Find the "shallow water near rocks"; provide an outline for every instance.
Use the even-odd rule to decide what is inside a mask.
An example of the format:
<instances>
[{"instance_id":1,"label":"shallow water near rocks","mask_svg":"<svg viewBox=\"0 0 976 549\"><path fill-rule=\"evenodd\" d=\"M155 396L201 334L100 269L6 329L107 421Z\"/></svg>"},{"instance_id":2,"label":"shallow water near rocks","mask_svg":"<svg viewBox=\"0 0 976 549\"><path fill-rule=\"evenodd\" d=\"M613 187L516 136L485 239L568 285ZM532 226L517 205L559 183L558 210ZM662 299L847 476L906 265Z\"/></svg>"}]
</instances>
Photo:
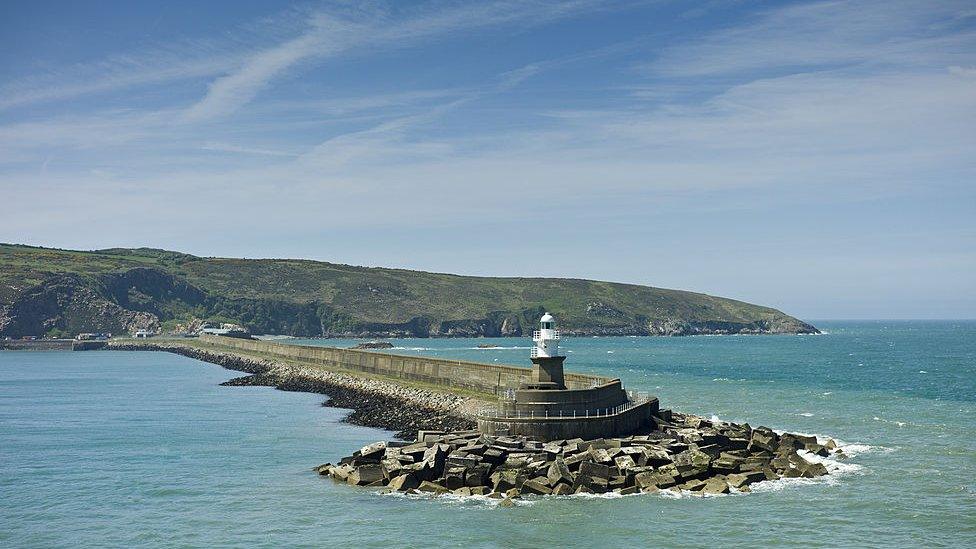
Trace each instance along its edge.
<instances>
[{"instance_id":1,"label":"shallow water near rocks","mask_svg":"<svg viewBox=\"0 0 976 549\"><path fill-rule=\"evenodd\" d=\"M262 387L221 387L217 384L240 374L167 353L103 352L0 352L0 546L250 546L315 545L341 547L418 546L528 547L541 546L868 545L975 546L976 535L976 322L819 322L827 336L728 336L677 338L579 338L563 340L569 370L621 377L627 388L655 393L664 407L782 430L838 437L851 457L836 464L844 470L825 479L756 484L754 493L711 498L674 494L619 497L563 497L526 501L515 508L501 509L481 499L388 496L335 483L311 473L311 468L393 434L340 423L344 410L322 407L320 395L284 392ZM393 353L416 353L500 363L527 364L527 339L423 340L397 340ZM352 341L309 340L296 343L353 345ZM502 348L478 349L483 343L496 343Z\"/></svg>"}]
</instances>

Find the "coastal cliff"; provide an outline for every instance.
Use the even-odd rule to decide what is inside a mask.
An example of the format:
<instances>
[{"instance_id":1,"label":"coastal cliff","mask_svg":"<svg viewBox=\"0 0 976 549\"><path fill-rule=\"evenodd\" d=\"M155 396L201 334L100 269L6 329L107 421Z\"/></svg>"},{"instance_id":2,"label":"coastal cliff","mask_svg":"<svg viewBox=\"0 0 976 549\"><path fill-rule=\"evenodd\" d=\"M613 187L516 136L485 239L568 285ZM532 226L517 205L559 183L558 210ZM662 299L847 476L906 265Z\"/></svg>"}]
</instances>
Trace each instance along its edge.
<instances>
[{"instance_id":1,"label":"coastal cliff","mask_svg":"<svg viewBox=\"0 0 976 549\"><path fill-rule=\"evenodd\" d=\"M197 318L240 324L255 333L316 337L486 337L523 336L547 309L561 318L564 334L583 336L819 333L815 327L774 309L705 294L627 284L575 279L473 277L395 269L359 267L304 260L203 258L171 251L147 249L115 249L86 252L0 244L0 336L71 335L80 332L124 332L171 329Z\"/></svg>"}]
</instances>

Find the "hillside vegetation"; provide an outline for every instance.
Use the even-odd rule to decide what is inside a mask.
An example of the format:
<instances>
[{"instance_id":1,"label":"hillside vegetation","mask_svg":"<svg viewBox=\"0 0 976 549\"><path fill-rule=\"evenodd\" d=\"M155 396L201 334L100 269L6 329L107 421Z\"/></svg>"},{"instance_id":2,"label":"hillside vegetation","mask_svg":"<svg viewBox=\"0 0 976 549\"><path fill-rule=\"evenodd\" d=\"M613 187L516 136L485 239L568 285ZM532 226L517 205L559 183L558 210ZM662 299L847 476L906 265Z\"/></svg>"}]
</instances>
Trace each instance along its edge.
<instances>
[{"instance_id":1,"label":"hillside vegetation","mask_svg":"<svg viewBox=\"0 0 976 549\"><path fill-rule=\"evenodd\" d=\"M558 317L564 333L583 335L680 335L714 333L816 333L816 328L774 309L698 293L634 285L576 279L475 277L383 268L368 268L305 260L206 258L149 248L72 251L0 243L0 336L70 334L85 331L125 332L141 328L159 329L197 318L240 323L253 332L309 336L474 336L523 335L547 309Z\"/></svg>"}]
</instances>

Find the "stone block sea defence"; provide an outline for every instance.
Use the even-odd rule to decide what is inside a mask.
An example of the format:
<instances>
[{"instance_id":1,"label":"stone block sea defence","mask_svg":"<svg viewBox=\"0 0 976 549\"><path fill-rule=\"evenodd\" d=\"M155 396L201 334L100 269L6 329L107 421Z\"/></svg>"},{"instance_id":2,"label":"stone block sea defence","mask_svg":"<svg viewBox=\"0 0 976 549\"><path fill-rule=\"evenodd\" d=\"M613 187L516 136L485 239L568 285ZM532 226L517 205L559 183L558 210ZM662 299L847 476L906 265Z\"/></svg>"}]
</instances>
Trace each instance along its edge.
<instances>
[{"instance_id":1,"label":"stone block sea defence","mask_svg":"<svg viewBox=\"0 0 976 549\"><path fill-rule=\"evenodd\" d=\"M333 464L327 463L313 469L319 474L347 484L410 494L484 496L509 501L516 498L558 495L614 493L624 495L671 490L713 495L751 491L750 484L784 478L813 478L829 474L827 468L816 457L844 457L833 440L788 433L779 434L768 428L718 421L663 410L654 418L655 428L644 433L623 437L584 440L579 438L544 442L520 436L492 436L473 431L420 431L415 441L376 442Z\"/></svg>"}]
</instances>

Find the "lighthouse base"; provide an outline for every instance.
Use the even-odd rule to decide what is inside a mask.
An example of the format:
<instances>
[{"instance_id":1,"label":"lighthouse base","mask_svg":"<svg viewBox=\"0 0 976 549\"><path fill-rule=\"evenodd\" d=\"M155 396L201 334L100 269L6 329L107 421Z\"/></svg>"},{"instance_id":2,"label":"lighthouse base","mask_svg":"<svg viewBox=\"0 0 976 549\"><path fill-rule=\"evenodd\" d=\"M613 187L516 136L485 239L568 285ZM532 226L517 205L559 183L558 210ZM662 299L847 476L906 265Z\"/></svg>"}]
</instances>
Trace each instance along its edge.
<instances>
[{"instance_id":1,"label":"lighthouse base","mask_svg":"<svg viewBox=\"0 0 976 549\"><path fill-rule=\"evenodd\" d=\"M548 389L561 390L566 389L564 378L563 363L566 357L562 356L554 357L535 357L531 359L533 365L532 370L531 381L525 385L525 388L530 385L537 389Z\"/></svg>"}]
</instances>

